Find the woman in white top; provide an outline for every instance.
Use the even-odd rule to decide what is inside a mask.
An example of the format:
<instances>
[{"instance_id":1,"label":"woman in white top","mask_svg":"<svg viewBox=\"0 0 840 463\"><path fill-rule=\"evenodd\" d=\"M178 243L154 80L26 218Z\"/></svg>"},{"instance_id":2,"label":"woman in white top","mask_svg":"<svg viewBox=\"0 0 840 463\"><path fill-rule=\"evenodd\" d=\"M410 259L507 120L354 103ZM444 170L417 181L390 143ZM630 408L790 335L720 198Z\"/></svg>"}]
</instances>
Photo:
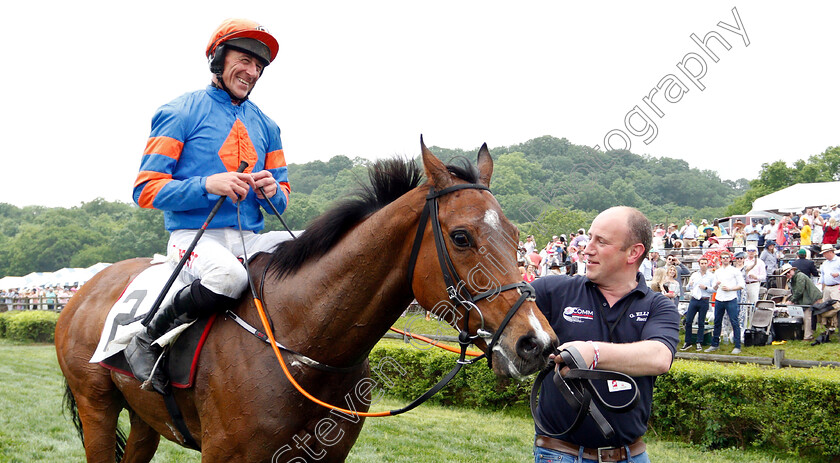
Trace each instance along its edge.
<instances>
[{"instance_id":1,"label":"woman in white top","mask_svg":"<svg viewBox=\"0 0 840 463\"><path fill-rule=\"evenodd\" d=\"M677 267L673 265L667 265L666 267L665 278L663 284L663 294L676 303L678 299L680 291L679 290L680 285Z\"/></svg>"},{"instance_id":2,"label":"woman in white top","mask_svg":"<svg viewBox=\"0 0 840 463\"><path fill-rule=\"evenodd\" d=\"M823 226L825 222L821 215L818 208L812 209L811 220L812 235L811 238L812 244L821 245L823 236Z\"/></svg>"}]
</instances>

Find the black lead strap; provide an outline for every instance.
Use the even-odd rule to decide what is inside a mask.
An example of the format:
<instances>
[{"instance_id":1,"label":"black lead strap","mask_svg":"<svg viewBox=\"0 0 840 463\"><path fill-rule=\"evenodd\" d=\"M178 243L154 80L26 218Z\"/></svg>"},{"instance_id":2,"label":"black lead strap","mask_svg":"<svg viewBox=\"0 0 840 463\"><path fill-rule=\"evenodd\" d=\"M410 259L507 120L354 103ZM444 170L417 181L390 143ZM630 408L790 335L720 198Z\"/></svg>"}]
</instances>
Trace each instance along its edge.
<instances>
[{"instance_id":1,"label":"black lead strap","mask_svg":"<svg viewBox=\"0 0 840 463\"><path fill-rule=\"evenodd\" d=\"M558 353L570 370L564 378L558 371L563 366L558 364L543 370L537 377L532 388L530 400L530 406L533 418L539 434L550 437L559 438L574 431L580 426L587 415L591 415L605 439L611 439L615 434L614 430L598 408L598 404L612 412L621 413L626 412L634 408L639 400L638 388L633 378L623 373L612 371L587 369L585 361L579 351L572 346ZM575 420L566 430L558 433L550 433L545 431L546 427L542 422L537 412L537 403L540 385L546 376L554 370L553 384L573 409L576 415ZM627 402L618 406L614 406L606 402L591 382L596 380L613 381L624 381L630 384L634 393L633 397Z\"/></svg>"},{"instance_id":2,"label":"black lead strap","mask_svg":"<svg viewBox=\"0 0 840 463\"><path fill-rule=\"evenodd\" d=\"M615 434L614 430L598 408L598 404L612 412L623 413L632 409L639 403L639 392L637 384L633 378L623 373L606 370L590 370L579 351L572 346L558 353L570 370L565 377L560 374L561 365L550 366L539 373L532 387L530 399L531 412L539 433L547 437L559 438L578 429L587 415L591 415L603 436L610 440ZM576 414L574 421L567 429L559 433L548 433L537 412L537 402L540 388L546 376L554 371L553 382L555 386ZM630 384L634 396L626 403L616 406L607 403L593 384L594 380L613 381L622 381ZM633 297L634 290L622 300L622 308L618 317L612 324L608 324L602 306L599 305L600 320L607 328L610 342L615 342L613 333L618 324L626 314Z\"/></svg>"}]
</instances>

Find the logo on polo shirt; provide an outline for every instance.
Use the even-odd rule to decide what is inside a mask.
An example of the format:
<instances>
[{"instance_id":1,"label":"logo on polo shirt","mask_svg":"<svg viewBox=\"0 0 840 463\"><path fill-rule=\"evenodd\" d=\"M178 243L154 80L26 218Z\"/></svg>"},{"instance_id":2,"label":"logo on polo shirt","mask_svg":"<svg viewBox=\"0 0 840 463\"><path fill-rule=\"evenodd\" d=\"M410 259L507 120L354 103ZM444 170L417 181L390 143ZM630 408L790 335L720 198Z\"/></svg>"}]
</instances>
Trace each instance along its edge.
<instances>
[{"instance_id":1,"label":"logo on polo shirt","mask_svg":"<svg viewBox=\"0 0 840 463\"><path fill-rule=\"evenodd\" d=\"M629 314L629 318L634 319L639 322L644 322L647 320L649 313L648 311L641 311L637 312L632 312Z\"/></svg>"},{"instance_id":2,"label":"logo on polo shirt","mask_svg":"<svg viewBox=\"0 0 840 463\"><path fill-rule=\"evenodd\" d=\"M585 321L592 320L595 313L591 310L582 309L579 307L566 307L563 312L563 316L565 320L575 323L582 323Z\"/></svg>"}]
</instances>

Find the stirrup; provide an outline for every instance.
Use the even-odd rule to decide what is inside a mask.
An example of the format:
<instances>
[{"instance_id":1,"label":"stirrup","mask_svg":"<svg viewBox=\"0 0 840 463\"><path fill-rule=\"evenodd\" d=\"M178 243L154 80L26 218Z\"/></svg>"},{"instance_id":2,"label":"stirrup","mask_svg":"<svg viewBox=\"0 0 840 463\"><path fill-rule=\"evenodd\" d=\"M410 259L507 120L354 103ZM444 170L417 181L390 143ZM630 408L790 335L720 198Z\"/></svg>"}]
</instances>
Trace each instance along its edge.
<instances>
[{"instance_id":1,"label":"stirrup","mask_svg":"<svg viewBox=\"0 0 840 463\"><path fill-rule=\"evenodd\" d=\"M162 370L162 361L168 352L168 349L163 349L159 355L152 369L148 379L147 379L141 384L140 388L145 391L153 391L163 395L165 394L165 389L168 382L167 378Z\"/></svg>"}]
</instances>

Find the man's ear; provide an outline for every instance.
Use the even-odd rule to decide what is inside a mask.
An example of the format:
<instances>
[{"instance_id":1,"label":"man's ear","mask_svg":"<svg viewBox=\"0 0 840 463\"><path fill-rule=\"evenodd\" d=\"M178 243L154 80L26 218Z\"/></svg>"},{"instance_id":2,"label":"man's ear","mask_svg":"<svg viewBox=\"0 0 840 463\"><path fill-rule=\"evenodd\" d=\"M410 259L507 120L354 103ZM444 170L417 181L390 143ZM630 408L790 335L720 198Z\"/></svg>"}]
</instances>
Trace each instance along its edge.
<instances>
[{"instance_id":1,"label":"man's ear","mask_svg":"<svg viewBox=\"0 0 840 463\"><path fill-rule=\"evenodd\" d=\"M640 243L636 243L630 247L630 252L628 255L628 260L627 260L629 264L637 264L644 260L646 254L644 246Z\"/></svg>"}]
</instances>

